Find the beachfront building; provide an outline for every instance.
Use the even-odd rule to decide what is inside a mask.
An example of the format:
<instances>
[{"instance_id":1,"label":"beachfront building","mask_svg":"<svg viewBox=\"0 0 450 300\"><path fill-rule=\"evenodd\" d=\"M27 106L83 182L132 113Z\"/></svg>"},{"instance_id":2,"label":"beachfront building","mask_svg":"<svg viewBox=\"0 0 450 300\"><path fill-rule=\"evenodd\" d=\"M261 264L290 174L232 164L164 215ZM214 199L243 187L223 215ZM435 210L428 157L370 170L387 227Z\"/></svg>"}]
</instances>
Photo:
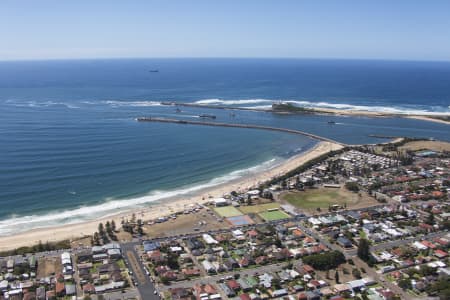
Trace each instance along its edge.
<instances>
[{"instance_id":1,"label":"beachfront building","mask_svg":"<svg viewBox=\"0 0 450 300\"><path fill-rule=\"evenodd\" d=\"M229 204L228 200L224 198L217 198L213 200L215 207L219 207L228 206Z\"/></svg>"}]
</instances>

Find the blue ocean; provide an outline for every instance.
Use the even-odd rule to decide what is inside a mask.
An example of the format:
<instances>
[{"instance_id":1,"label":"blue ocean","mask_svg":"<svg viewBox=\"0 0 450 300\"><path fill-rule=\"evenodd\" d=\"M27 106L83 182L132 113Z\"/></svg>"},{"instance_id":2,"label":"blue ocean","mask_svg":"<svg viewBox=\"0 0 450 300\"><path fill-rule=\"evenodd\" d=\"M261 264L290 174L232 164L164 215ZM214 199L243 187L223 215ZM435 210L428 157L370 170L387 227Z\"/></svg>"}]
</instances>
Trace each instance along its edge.
<instances>
[{"instance_id":1,"label":"blue ocean","mask_svg":"<svg viewBox=\"0 0 450 300\"><path fill-rule=\"evenodd\" d=\"M288 101L299 106L425 114L450 114L450 63L346 60L251 59L118 59L110 60L34 61L0 62L0 236L35 228L83 221L129 209L148 205L171 197L182 196L269 168L314 146L317 141L296 135L252 129L225 128L136 122L136 117L151 116L197 119L200 114L214 114L220 122L261 124L302 130L350 144L374 143L387 141L370 135L424 137L450 141L450 125L400 118L380 118L310 115L282 115L256 111L234 111L192 107L182 107L178 113L173 106L160 105L162 101L256 108L263 109L278 101ZM328 122L331 118L336 124L331 127Z\"/></svg>"}]
</instances>

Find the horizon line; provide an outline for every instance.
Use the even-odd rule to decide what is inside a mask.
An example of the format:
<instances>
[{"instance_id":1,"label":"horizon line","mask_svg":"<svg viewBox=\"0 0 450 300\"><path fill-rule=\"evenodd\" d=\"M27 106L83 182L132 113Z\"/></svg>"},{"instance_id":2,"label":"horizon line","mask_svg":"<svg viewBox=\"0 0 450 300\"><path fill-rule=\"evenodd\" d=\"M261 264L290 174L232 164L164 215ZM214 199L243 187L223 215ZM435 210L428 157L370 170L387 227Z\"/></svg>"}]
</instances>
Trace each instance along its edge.
<instances>
[{"instance_id":1,"label":"horizon line","mask_svg":"<svg viewBox=\"0 0 450 300\"><path fill-rule=\"evenodd\" d=\"M206 59L237 59L235 60L243 59L256 60L260 59L295 60L326 60L359 61L365 61L408 62L430 62L437 63L441 62L446 63L450 63L450 60L436 59L424 60L426 59L410 59L388 58L353 58L331 57L283 57L269 56L253 57L241 56L243 57L233 56L214 56L209 57L207 56L203 57L197 56L181 56L177 57L171 56L138 56L136 57L90 57L68 58L30 58L8 59L0 59L0 63L11 62L34 62L57 61L78 61L101 60L132 60L155 59L165 59L169 60L186 59L197 59L201 60Z\"/></svg>"}]
</instances>

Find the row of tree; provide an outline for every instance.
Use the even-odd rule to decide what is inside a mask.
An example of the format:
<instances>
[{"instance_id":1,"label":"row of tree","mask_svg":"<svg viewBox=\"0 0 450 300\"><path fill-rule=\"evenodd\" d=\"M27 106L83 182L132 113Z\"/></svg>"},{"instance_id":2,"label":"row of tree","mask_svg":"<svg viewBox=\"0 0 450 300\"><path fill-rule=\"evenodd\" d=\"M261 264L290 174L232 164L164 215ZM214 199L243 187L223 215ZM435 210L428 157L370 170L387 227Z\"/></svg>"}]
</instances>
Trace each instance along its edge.
<instances>
[{"instance_id":1,"label":"row of tree","mask_svg":"<svg viewBox=\"0 0 450 300\"><path fill-rule=\"evenodd\" d=\"M116 225L114 220L110 221L107 221L104 226L103 223L99 223L97 232L95 232L92 238L92 244L95 245L99 245L106 244L110 241L116 241L118 240L116 234Z\"/></svg>"},{"instance_id":2,"label":"row of tree","mask_svg":"<svg viewBox=\"0 0 450 300\"><path fill-rule=\"evenodd\" d=\"M140 235L143 235L144 233L143 228L144 224L142 220L141 219L137 219L136 221L136 216L133 212L131 219L131 220L125 219L127 220L122 220L122 227L124 231L130 233L130 234L134 234L136 233Z\"/></svg>"}]
</instances>

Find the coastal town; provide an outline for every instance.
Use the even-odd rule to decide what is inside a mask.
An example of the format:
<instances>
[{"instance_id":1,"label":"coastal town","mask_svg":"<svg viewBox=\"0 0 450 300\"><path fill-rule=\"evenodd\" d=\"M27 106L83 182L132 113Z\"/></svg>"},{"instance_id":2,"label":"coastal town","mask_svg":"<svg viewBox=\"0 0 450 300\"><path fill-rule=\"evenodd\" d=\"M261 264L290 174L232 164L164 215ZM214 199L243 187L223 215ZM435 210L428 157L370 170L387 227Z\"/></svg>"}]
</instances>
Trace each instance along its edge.
<instances>
[{"instance_id":1,"label":"coastal town","mask_svg":"<svg viewBox=\"0 0 450 300\"><path fill-rule=\"evenodd\" d=\"M2 251L0 255L0 299L14 300L19 299L150 299L198 300L321 299L369 299L373 300L410 299L450 299L450 232L450 144L442 142L401 138L386 144L337 147L306 161L292 169L248 188L231 190L219 197L212 197L184 205L181 209L149 219L137 212L118 222L113 220L100 223L96 231L83 237L57 242L43 241L37 245Z\"/></svg>"}]
</instances>

